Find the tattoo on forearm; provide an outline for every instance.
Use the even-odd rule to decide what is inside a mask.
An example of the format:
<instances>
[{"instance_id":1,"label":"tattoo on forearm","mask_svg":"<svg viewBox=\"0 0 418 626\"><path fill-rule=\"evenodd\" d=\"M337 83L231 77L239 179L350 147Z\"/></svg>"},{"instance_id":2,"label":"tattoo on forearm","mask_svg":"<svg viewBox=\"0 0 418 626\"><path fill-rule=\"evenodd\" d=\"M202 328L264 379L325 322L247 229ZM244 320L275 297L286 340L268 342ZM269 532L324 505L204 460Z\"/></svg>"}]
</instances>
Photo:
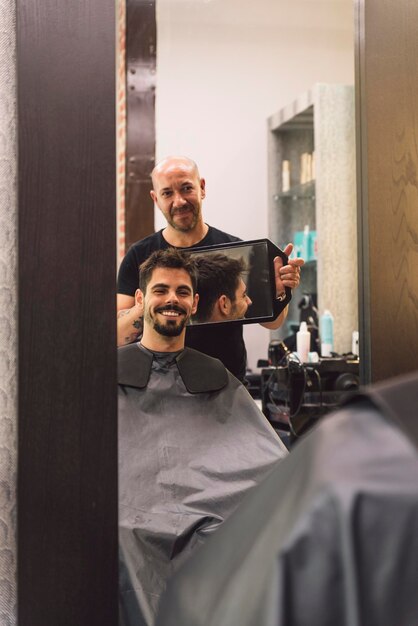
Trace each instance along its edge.
<instances>
[{"instance_id":1,"label":"tattoo on forearm","mask_svg":"<svg viewBox=\"0 0 418 626\"><path fill-rule=\"evenodd\" d=\"M142 333L143 326L142 321L142 317L138 317L132 321L132 326L135 330L123 338L122 343L124 345L137 341L140 337ZM118 319L130 314L133 309L122 309L117 314ZM120 331L124 332L122 329L123 325L122 323ZM125 333L127 329L126 328Z\"/></svg>"}]
</instances>

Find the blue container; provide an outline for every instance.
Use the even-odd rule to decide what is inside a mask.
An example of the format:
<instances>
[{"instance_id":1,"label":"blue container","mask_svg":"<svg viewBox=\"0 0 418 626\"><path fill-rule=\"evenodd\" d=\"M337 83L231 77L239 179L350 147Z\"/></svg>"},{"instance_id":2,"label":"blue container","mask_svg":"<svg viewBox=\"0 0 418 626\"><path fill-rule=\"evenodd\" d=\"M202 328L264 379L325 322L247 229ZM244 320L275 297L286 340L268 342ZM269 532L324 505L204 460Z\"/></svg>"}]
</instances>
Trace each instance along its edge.
<instances>
[{"instance_id":1,"label":"blue container","mask_svg":"<svg viewBox=\"0 0 418 626\"><path fill-rule=\"evenodd\" d=\"M334 320L332 315L329 310L325 310L323 314L320 319L320 326L321 348L321 357L329 357L334 349Z\"/></svg>"},{"instance_id":2,"label":"blue container","mask_svg":"<svg viewBox=\"0 0 418 626\"><path fill-rule=\"evenodd\" d=\"M304 231L296 231L294 237L294 253L297 258L302 258L306 261L310 260L309 255L309 226L305 226Z\"/></svg>"},{"instance_id":3,"label":"blue container","mask_svg":"<svg viewBox=\"0 0 418 626\"><path fill-rule=\"evenodd\" d=\"M308 254L307 260L311 261L313 260L317 260L317 231L312 229L309 233L309 237Z\"/></svg>"}]
</instances>

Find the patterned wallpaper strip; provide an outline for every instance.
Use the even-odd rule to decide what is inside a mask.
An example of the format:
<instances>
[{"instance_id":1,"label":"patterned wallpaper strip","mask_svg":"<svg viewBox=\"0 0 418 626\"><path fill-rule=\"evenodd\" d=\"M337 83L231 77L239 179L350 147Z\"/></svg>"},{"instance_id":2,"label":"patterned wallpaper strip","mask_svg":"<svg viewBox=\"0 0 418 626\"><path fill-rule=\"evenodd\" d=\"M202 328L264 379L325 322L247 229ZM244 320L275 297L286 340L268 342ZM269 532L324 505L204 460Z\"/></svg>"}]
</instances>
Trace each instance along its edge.
<instances>
[{"instance_id":1,"label":"patterned wallpaper strip","mask_svg":"<svg viewBox=\"0 0 418 626\"><path fill-rule=\"evenodd\" d=\"M16 182L17 156L16 135L17 131L16 108L16 15L15 3L10 0L0 0L1 23L0 30L0 88L2 93L0 108L0 626L13 626L17 623L16 544L16 496L17 444L17 205Z\"/></svg>"},{"instance_id":2,"label":"patterned wallpaper strip","mask_svg":"<svg viewBox=\"0 0 418 626\"><path fill-rule=\"evenodd\" d=\"M117 1L117 56L116 65L117 69L116 86L117 99L116 108L117 148L117 267L118 267L125 253L125 174L126 152L126 4L124 0Z\"/></svg>"}]
</instances>

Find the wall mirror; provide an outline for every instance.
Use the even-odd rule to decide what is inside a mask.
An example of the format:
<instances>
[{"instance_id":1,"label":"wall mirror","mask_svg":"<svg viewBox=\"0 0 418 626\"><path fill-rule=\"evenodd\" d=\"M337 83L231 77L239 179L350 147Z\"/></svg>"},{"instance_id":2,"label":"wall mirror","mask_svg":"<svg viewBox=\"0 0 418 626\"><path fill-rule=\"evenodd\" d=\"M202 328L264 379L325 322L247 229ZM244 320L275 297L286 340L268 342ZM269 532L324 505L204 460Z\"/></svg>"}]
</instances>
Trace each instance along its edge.
<instances>
[{"instance_id":1,"label":"wall mirror","mask_svg":"<svg viewBox=\"0 0 418 626\"><path fill-rule=\"evenodd\" d=\"M348 299L356 307L357 276L352 264L356 260L355 206L352 200L355 195L354 128L354 96L351 103L351 126L342 135L351 139L352 152L347 155L342 141L335 138L340 109L332 102L322 117L324 124L316 125L323 98L303 104L303 95L317 83L354 85L354 24L352 0L217 0L158 0L154 3L127 0L125 20L128 27L126 45L136 48L135 64L127 65L121 81L126 89L127 115L125 151L118 152L119 190L126 194L118 204L122 212L130 204L141 225L151 217L155 230L164 229L165 221L157 207L149 206L150 174L155 161L174 154L187 156L195 160L207 185L201 212L206 223L241 239L244 243L228 255L245 254L245 262L251 264L250 253L266 255L266 247L250 243L267 237L282 250L306 224L318 231L318 257L305 272L312 284L323 284L331 295L338 294L338 302L329 306L336 318ZM259 324L247 322L274 318L274 308L282 305L271 298L271 278L254 262L259 282L270 285L268 300L259 300L251 284L251 270L244 280L253 303L244 314L244 334L249 367L255 371L258 359L266 358L271 334ZM290 191L283 190L282 159L299 164L301 153L316 153L315 161L317 180L298 186L294 179L297 169L292 164L290 176ZM304 124L320 130L311 141L299 141L299 133L309 133ZM341 193L350 194L352 214L342 212ZM288 318L298 315L297 303L303 292L295 292ZM338 165L342 161L350 164L352 175L348 180ZM127 235L128 245L149 233ZM350 342L353 327L343 335ZM131 230L128 211L125 232ZM324 167L323 154L332 164ZM318 219L314 222L308 222L313 212ZM268 181L275 178L278 183L273 187ZM120 227L119 238L126 242ZM302 104L294 111L294 101ZM311 114L299 116L307 108ZM137 19L142 10L145 20ZM296 115L296 127L290 121Z\"/></svg>"}]
</instances>

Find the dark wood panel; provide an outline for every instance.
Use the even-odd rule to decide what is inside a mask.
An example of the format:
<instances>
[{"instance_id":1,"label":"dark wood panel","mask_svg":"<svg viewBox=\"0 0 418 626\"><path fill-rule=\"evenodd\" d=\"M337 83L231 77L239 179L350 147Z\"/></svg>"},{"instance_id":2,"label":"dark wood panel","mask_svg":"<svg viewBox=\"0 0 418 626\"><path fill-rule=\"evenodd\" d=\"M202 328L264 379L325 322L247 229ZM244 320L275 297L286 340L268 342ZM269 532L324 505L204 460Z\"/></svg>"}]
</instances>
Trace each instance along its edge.
<instances>
[{"instance_id":1,"label":"dark wood panel","mask_svg":"<svg viewBox=\"0 0 418 626\"><path fill-rule=\"evenodd\" d=\"M18 31L19 199L19 431L18 448L18 609L20 626L70 625L85 626L117 624L117 447L115 300L115 87L114 2L107 0L84 0L75 3L47 0L41 3L17 0Z\"/></svg>"},{"instance_id":2,"label":"dark wood panel","mask_svg":"<svg viewBox=\"0 0 418 626\"><path fill-rule=\"evenodd\" d=\"M126 15L127 114L126 167L126 248L136 241L154 232L154 207L150 196L151 184L150 175L155 164L155 100L156 78L156 13L155 0L146 2L142 0L127 0Z\"/></svg>"},{"instance_id":3,"label":"dark wood panel","mask_svg":"<svg viewBox=\"0 0 418 626\"><path fill-rule=\"evenodd\" d=\"M369 325L369 334L364 343L369 342L369 354L363 354L370 380L379 380L418 368L418 176L418 3L408 0L392 3L370 0L359 3L359 24L358 29L359 57L357 67L361 91L358 120L362 127L360 139L362 152L362 169L361 188L363 231L363 274L366 278L363 294L363 333Z\"/></svg>"}]
</instances>

